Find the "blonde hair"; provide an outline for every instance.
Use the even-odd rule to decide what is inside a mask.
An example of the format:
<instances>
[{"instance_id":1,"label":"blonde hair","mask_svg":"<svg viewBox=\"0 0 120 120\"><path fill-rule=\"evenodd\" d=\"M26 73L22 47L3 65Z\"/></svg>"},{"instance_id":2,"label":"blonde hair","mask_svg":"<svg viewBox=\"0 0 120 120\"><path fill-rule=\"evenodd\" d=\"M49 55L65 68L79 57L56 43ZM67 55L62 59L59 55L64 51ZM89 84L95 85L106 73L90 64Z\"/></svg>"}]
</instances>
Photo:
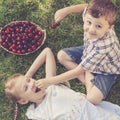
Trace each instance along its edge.
<instances>
[{"instance_id":1,"label":"blonde hair","mask_svg":"<svg viewBox=\"0 0 120 120\"><path fill-rule=\"evenodd\" d=\"M18 101L20 99L19 96L12 92L13 89L15 84L15 80L17 80L20 76L24 76L22 74L16 73L18 74L14 74L7 79L5 85L5 93L9 100L11 100L15 105L15 111L14 120L17 120L19 110L19 106Z\"/></svg>"},{"instance_id":2,"label":"blonde hair","mask_svg":"<svg viewBox=\"0 0 120 120\"><path fill-rule=\"evenodd\" d=\"M110 25L113 25L115 22L117 16L118 10L117 6L110 1L112 0L92 0L89 4L86 12L92 15L93 17L98 18L104 16Z\"/></svg>"}]
</instances>

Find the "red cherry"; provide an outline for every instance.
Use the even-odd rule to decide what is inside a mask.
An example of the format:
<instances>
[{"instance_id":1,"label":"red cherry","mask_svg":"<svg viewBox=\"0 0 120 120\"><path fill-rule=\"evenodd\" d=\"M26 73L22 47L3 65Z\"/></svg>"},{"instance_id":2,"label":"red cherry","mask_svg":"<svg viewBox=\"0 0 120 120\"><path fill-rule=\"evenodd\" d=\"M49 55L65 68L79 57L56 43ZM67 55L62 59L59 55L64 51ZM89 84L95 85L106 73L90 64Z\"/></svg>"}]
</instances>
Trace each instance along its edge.
<instances>
[{"instance_id":1,"label":"red cherry","mask_svg":"<svg viewBox=\"0 0 120 120\"><path fill-rule=\"evenodd\" d=\"M40 39L37 43L38 46L41 45L42 41Z\"/></svg>"},{"instance_id":2,"label":"red cherry","mask_svg":"<svg viewBox=\"0 0 120 120\"><path fill-rule=\"evenodd\" d=\"M16 53L21 54L21 51L19 50L16 51L18 52Z\"/></svg>"},{"instance_id":3,"label":"red cherry","mask_svg":"<svg viewBox=\"0 0 120 120\"><path fill-rule=\"evenodd\" d=\"M14 48L15 48L15 44L13 44L9 47Z\"/></svg>"},{"instance_id":4,"label":"red cherry","mask_svg":"<svg viewBox=\"0 0 120 120\"><path fill-rule=\"evenodd\" d=\"M28 25L30 25L32 23L29 21L24 22Z\"/></svg>"},{"instance_id":5,"label":"red cherry","mask_svg":"<svg viewBox=\"0 0 120 120\"><path fill-rule=\"evenodd\" d=\"M18 49L21 49L22 47L22 45L18 45Z\"/></svg>"},{"instance_id":6,"label":"red cherry","mask_svg":"<svg viewBox=\"0 0 120 120\"><path fill-rule=\"evenodd\" d=\"M19 41L18 40L17 45L20 45L22 43Z\"/></svg>"},{"instance_id":7,"label":"red cherry","mask_svg":"<svg viewBox=\"0 0 120 120\"><path fill-rule=\"evenodd\" d=\"M15 29L17 33L18 32L21 30L18 28Z\"/></svg>"},{"instance_id":8,"label":"red cherry","mask_svg":"<svg viewBox=\"0 0 120 120\"><path fill-rule=\"evenodd\" d=\"M28 36L31 37L32 37L32 33L29 33Z\"/></svg>"},{"instance_id":9,"label":"red cherry","mask_svg":"<svg viewBox=\"0 0 120 120\"><path fill-rule=\"evenodd\" d=\"M32 49L30 48L28 48L28 52L32 52Z\"/></svg>"},{"instance_id":10,"label":"red cherry","mask_svg":"<svg viewBox=\"0 0 120 120\"><path fill-rule=\"evenodd\" d=\"M17 39L19 42L21 40L19 36L18 35Z\"/></svg>"},{"instance_id":11,"label":"red cherry","mask_svg":"<svg viewBox=\"0 0 120 120\"><path fill-rule=\"evenodd\" d=\"M13 32L12 34L12 38L15 38L15 34Z\"/></svg>"},{"instance_id":12,"label":"red cherry","mask_svg":"<svg viewBox=\"0 0 120 120\"><path fill-rule=\"evenodd\" d=\"M12 52L16 53L16 49L12 49Z\"/></svg>"},{"instance_id":13,"label":"red cherry","mask_svg":"<svg viewBox=\"0 0 120 120\"><path fill-rule=\"evenodd\" d=\"M13 39L12 42L15 43L17 42L16 39Z\"/></svg>"},{"instance_id":14,"label":"red cherry","mask_svg":"<svg viewBox=\"0 0 120 120\"><path fill-rule=\"evenodd\" d=\"M6 38L3 34L1 37L2 41L5 41Z\"/></svg>"},{"instance_id":15,"label":"red cherry","mask_svg":"<svg viewBox=\"0 0 120 120\"><path fill-rule=\"evenodd\" d=\"M22 53L24 54L26 51L27 50L22 49L21 52Z\"/></svg>"},{"instance_id":16,"label":"red cherry","mask_svg":"<svg viewBox=\"0 0 120 120\"><path fill-rule=\"evenodd\" d=\"M36 34L34 37L35 40L38 40L39 38L38 34L37 36Z\"/></svg>"},{"instance_id":17,"label":"red cherry","mask_svg":"<svg viewBox=\"0 0 120 120\"><path fill-rule=\"evenodd\" d=\"M36 48L36 46L34 45L32 45L32 49L35 50Z\"/></svg>"},{"instance_id":18,"label":"red cherry","mask_svg":"<svg viewBox=\"0 0 120 120\"><path fill-rule=\"evenodd\" d=\"M42 31L39 31L38 34L39 35L41 36L43 34Z\"/></svg>"},{"instance_id":19,"label":"red cherry","mask_svg":"<svg viewBox=\"0 0 120 120\"><path fill-rule=\"evenodd\" d=\"M5 30L5 32L7 35L10 31L9 30Z\"/></svg>"},{"instance_id":20,"label":"red cherry","mask_svg":"<svg viewBox=\"0 0 120 120\"><path fill-rule=\"evenodd\" d=\"M56 22L58 23L54 23L51 27L52 29L56 29L58 25L59 27L60 23L61 22Z\"/></svg>"}]
</instances>

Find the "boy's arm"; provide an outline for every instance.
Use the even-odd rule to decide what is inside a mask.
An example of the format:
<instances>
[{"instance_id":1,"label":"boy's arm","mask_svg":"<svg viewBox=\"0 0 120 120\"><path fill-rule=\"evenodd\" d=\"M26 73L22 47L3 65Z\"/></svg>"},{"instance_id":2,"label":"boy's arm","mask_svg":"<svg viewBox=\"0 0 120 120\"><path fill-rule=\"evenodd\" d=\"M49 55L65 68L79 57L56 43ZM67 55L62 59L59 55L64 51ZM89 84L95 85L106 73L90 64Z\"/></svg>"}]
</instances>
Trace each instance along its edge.
<instances>
[{"instance_id":1,"label":"boy's arm","mask_svg":"<svg viewBox=\"0 0 120 120\"><path fill-rule=\"evenodd\" d=\"M68 81L72 79L77 78L80 74L84 74L85 70L80 66L82 65L78 65L75 69L70 70L66 72L56 76L43 79L38 80L38 83L37 81L39 88L46 88L50 85L62 83L66 81Z\"/></svg>"},{"instance_id":2,"label":"boy's arm","mask_svg":"<svg viewBox=\"0 0 120 120\"><path fill-rule=\"evenodd\" d=\"M57 11L56 12L54 18L56 23L61 21L63 19L65 19L63 18L72 13L79 13L83 12L83 11L88 4L77 4L79 5L75 5L63 8Z\"/></svg>"}]
</instances>

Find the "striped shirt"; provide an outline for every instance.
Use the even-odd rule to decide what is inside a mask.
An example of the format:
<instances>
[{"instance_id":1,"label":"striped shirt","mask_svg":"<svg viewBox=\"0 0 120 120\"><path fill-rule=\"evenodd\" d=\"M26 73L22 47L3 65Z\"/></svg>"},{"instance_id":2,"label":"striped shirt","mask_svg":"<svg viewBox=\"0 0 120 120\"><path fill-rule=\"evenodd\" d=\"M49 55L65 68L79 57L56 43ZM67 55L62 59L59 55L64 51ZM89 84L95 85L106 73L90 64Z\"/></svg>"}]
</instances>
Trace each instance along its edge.
<instances>
[{"instance_id":1,"label":"striped shirt","mask_svg":"<svg viewBox=\"0 0 120 120\"><path fill-rule=\"evenodd\" d=\"M104 35L105 36L99 39L89 40L85 37L85 32L84 35L84 49L82 58L82 62L80 63L81 65L84 69L89 71L93 73L111 74L120 74L120 45L117 37L114 31L114 29L111 29L109 32Z\"/></svg>"}]
</instances>

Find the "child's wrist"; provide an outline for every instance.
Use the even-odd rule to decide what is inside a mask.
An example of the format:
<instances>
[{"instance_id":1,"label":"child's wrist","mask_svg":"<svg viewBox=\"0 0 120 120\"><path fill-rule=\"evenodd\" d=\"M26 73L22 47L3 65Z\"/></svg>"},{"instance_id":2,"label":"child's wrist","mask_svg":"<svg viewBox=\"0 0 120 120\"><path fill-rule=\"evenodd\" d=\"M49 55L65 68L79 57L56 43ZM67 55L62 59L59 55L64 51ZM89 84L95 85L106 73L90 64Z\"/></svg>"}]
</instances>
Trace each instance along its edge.
<instances>
[{"instance_id":1,"label":"child's wrist","mask_svg":"<svg viewBox=\"0 0 120 120\"><path fill-rule=\"evenodd\" d=\"M25 74L25 77L30 78L31 78L31 75L29 74Z\"/></svg>"}]
</instances>

